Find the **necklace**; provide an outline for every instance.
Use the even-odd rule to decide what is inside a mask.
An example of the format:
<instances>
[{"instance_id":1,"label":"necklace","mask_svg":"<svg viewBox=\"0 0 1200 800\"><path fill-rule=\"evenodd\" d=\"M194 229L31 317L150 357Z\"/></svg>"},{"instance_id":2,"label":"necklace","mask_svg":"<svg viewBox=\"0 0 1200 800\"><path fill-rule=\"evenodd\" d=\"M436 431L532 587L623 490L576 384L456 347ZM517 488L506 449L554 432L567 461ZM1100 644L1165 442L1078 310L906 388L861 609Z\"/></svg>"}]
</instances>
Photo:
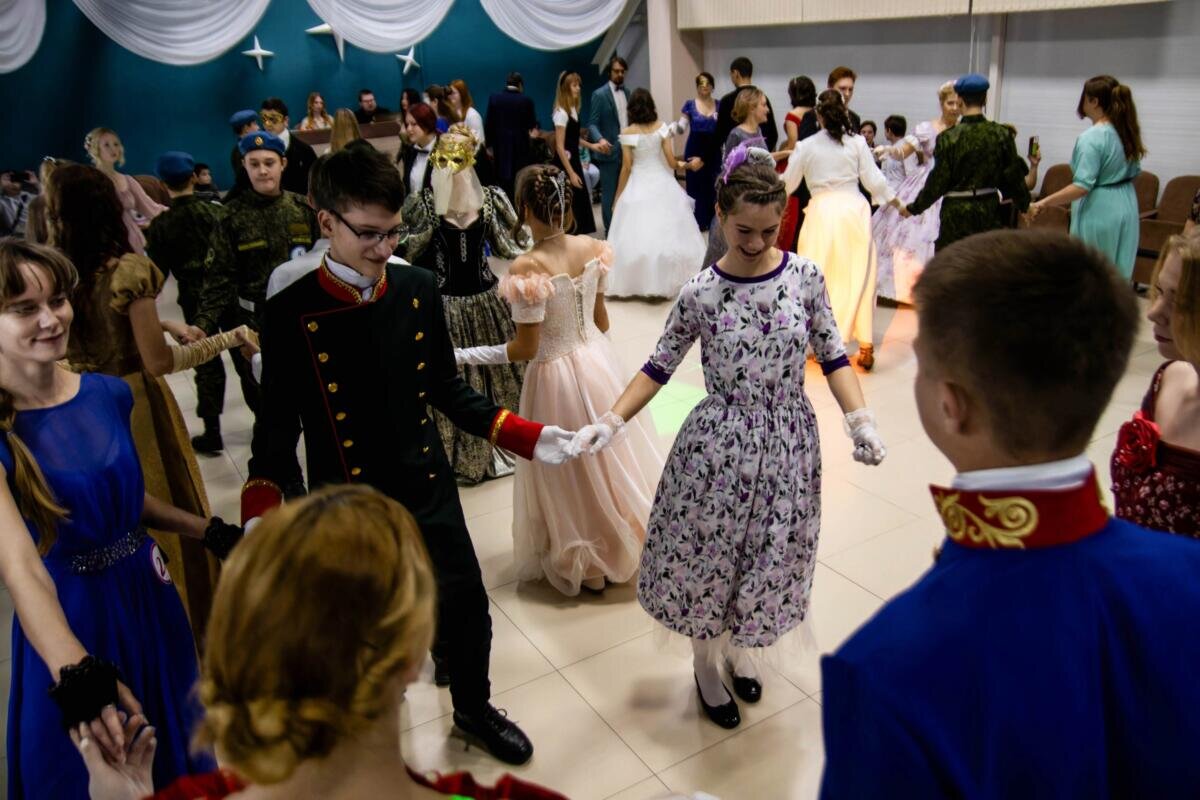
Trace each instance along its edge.
<instances>
[{"instance_id":1,"label":"necklace","mask_svg":"<svg viewBox=\"0 0 1200 800\"><path fill-rule=\"evenodd\" d=\"M565 235L565 230L561 230L557 232L549 235L548 235L537 241L533 244L536 246L548 240L553 239Z\"/></svg>"}]
</instances>

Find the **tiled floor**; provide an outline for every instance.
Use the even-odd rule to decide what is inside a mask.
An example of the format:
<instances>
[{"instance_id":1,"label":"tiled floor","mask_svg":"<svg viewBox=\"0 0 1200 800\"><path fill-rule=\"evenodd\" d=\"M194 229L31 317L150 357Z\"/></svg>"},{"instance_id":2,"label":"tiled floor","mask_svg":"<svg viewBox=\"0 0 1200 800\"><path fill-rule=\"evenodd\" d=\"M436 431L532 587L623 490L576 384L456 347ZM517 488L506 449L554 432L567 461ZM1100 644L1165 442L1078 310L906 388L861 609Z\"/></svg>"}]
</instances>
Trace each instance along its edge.
<instances>
[{"instance_id":1,"label":"tiled floor","mask_svg":"<svg viewBox=\"0 0 1200 800\"><path fill-rule=\"evenodd\" d=\"M639 608L631 586L609 588L603 596L562 597L546 584L522 584L514 581L511 554L511 478L461 490L462 500L491 600L494 635L491 669L495 701L530 734L538 750L532 763L514 772L578 799L642 800L673 791L706 791L723 798L808 798L816 795L823 761L818 653L811 653L766 676L763 702L743 708L743 726L725 731L700 718L688 657L660 649L652 621ZM810 364L807 376L824 446L823 519L811 618L820 652L832 650L886 601L927 569L941 532L927 490L928 482L948 480L952 469L922 435L912 394L914 313L881 308L877 312L877 366L872 374L860 376L868 401L878 414L890 456L880 468L868 468L853 462L835 402L818 370ZM448 693L432 685L432 666L428 663L419 682L409 689L402 719L405 757L417 770L469 769L489 780L504 772L503 766L447 735L451 725ZM249 442L249 417L230 369L224 425L227 454L199 460L214 512L235 520ZM1144 329L1135 347L1135 356L1088 450L1105 477L1117 427L1133 413L1160 358ZM666 303L610 302L611 334L624 369L632 374L653 348L670 306ZM650 408L665 453L687 410L704 394L698 352L693 350L674 380ZM189 374L168 379L194 430L195 393ZM7 689L9 641L0 637L0 684ZM160 304L163 316L177 316L169 288ZM9 608L2 608L0 617L9 625ZM0 603L12 606L7 593L0 593Z\"/></svg>"}]
</instances>

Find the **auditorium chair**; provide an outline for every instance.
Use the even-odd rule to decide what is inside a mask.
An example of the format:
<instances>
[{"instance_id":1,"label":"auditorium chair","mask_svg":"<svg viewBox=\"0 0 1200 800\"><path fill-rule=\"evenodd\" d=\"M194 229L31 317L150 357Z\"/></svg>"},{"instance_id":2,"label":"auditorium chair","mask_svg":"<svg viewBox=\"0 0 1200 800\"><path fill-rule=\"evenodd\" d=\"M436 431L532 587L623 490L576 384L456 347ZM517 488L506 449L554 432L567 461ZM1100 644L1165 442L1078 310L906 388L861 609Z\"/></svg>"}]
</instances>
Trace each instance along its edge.
<instances>
[{"instance_id":1,"label":"auditorium chair","mask_svg":"<svg viewBox=\"0 0 1200 800\"><path fill-rule=\"evenodd\" d=\"M1064 233L1069 232L1070 222L1070 206L1053 206L1044 208L1030 224L1031 228L1058 230ZM1042 187L1038 199L1050 196L1071 183L1074 177L1069 164L1057 164L1050 167L1046 172L1043 178Z\"/></svg>"},{"instance_id":2,"label":"auditorium chair","mask_svg":"<svg viewBox=\"0 0 1200 800\"><path fill-rule=\"evenodd\" d=\"M1180 234L1190 211L1193 198L1200 187L1200 175L1186 175L1173 178L1167 183L1156 206L1141 214L1139 245L1133 275L1134 282L1148 284L1155 263L1162 247L1170 236Z\"/></svg>"}]
</instances>

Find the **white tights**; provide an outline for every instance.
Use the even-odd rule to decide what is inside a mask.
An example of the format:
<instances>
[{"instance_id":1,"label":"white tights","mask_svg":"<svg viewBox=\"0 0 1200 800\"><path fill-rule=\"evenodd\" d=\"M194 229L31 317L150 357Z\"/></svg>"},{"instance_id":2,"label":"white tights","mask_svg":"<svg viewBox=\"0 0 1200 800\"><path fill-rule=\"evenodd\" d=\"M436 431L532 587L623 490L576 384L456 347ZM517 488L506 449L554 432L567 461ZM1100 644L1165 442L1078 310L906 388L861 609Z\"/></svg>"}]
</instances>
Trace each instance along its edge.
<instances>
[{"instance_id":1,"label":"white tights","mask_svg":"<svg viewBox=\"0 0 1200 800\"><path fill-rule=\"evenodd\" d=\"M758 674L748 650L734 647L730 645L722 646L723 641L692 639L693 659L695 675L702 695L706 703L711 706L719 706L729 702L731 698L723 682L720 668L722 660L728 660L734 675L746 678L757 678Z\"/></svg>"}]
</instances>

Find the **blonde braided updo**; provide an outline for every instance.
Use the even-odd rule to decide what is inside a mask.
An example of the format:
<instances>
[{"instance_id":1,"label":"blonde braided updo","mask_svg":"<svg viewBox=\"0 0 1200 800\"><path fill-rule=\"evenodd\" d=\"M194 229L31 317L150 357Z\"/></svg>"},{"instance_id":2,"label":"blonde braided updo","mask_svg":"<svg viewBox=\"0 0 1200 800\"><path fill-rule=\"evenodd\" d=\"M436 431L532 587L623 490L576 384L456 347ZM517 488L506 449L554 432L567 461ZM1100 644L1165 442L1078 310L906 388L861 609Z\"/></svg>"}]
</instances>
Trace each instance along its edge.
<instances>
[{"instance_id":1,"label":"blonde braided updo","mask_svg":"<svg viewBox=\"0 0 1200 800\"><path fill-rule=\"evenodd\" d=\"M394 707L401 677L420 664L432 639L436 585L416 521L401 505L369 487L345 485L328 488L269 513L225 563L210 617L200 696L207 712L198 739L215 746L220 757L253 783L270 784L286 780L303 760L325 757L342 741L357 734Z\"/></svg>"}]
</instances>

